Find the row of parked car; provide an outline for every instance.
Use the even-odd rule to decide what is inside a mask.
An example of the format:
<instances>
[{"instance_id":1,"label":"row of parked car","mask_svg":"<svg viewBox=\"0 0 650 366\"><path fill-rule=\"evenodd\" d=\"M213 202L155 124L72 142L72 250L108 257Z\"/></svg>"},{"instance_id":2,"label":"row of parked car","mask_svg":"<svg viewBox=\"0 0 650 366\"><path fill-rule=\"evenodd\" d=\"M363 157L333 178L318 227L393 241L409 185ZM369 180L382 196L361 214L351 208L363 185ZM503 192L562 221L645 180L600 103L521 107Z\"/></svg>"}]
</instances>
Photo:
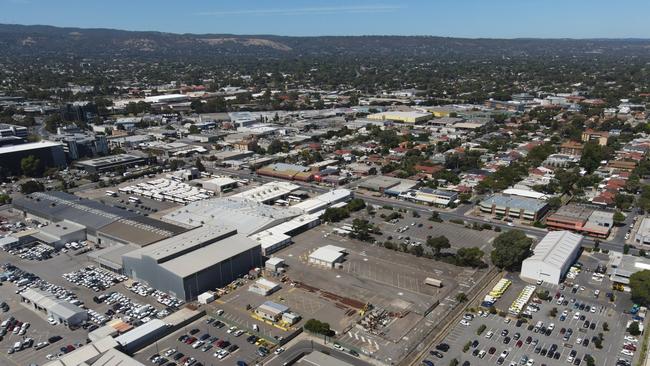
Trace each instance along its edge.
<instances>
[{"instance_id":1,"label":"row of parked car","mask_svg":"<svg viewBox=\"0 0 650 366\"><path fill-rule=\"evenodd\" d=\"M93 290L96 292L103 291L110 288L114 285L127 280L126 276L114 273L107 270L101 269L91 265L73 272L62 274L63 278L76 285L85 287Z\"/></svg>"},{"instance_id":2,"label":"row of parked car","mask_svg":"<svg viewBox=\"0 0 650 366\"><path fill-rule=\"evenodd\" d=\"M162 309L160 310L151 305L138 303L127 296L119 292L113 291L114 292L107 293L94 297L93 299L97 304L104 303L111 306L102 316L108 318L121 314L123 320L136 326L149 321L154 318L163 318L170 314L175 309Z\"/></svg>"},{"instance_id":3,"label":"row of parked car","mask_svg":"<svg viewBox=\"0 0 650 366\"><path fill-rule=\"evenodd\" d=\"M141 283L137 282L133 282L131 286L126 288L130 290L130 291L139 295L143 297L151 297L155 298L157 302L168 307L176 309L183 305L184 301L173 297L164 292L160 291Z\"/></svg>"}]
</instances>

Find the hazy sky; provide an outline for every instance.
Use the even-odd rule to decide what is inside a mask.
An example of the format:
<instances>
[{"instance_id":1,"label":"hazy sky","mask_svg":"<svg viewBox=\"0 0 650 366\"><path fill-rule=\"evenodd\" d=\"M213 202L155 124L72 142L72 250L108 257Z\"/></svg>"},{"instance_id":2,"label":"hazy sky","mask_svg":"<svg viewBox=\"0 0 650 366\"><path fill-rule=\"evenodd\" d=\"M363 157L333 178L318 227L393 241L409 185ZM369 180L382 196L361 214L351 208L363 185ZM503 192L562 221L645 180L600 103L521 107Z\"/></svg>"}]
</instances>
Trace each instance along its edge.
<instances>
[{"instance_id":1,"label":"hazy sky","mask_svg":"<svg viewBox=\"0 0 650 366\"><path fill-rule=\"evenodd\" d=\"M209 33L307 35L427 35L461 37L515 38L521 37L570 38L650 38L650 23L647 19L650 9L650 0L406 0L402 1L360 0L274 0L88 0L0 0L0 23L40 24L89 28L94 27L134 30L151 30L180 33Z\"/></svg>"}]
</instances>

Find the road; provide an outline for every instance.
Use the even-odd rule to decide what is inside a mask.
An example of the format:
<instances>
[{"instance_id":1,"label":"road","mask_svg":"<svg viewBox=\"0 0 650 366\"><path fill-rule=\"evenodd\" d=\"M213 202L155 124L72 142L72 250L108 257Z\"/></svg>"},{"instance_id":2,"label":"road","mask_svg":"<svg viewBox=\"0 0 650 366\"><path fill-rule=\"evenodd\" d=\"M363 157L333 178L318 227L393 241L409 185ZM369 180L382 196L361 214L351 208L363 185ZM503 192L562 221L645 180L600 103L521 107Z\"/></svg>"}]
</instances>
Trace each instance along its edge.
<instances>
[{"instance_id":1,"label":"road","mask_svg":"<svg viewBox=\"0 0 650 366\"><path fill-rule=\"evenodd\" d=\"M340 360L356 366L368 366L369 364L356 357L321 344L320 343L308 340L300 340L282 353L266 361L265 365L270 366L280 366L294 362L302 356L316 350L325 352L334 357Z\"/></svg>"}]
</instances>

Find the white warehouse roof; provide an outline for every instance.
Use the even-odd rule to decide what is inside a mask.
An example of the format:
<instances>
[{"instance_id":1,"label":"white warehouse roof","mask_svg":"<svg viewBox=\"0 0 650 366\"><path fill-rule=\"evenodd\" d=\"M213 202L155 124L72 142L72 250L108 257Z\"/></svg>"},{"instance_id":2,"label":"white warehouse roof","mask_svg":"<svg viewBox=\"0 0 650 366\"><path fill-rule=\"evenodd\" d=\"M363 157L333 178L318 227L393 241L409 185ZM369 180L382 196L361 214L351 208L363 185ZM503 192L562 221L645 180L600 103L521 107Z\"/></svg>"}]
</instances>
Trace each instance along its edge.
<instances>
[{"instance_id":1,"label":"white warehouse roof","mask_svg":"<svg viewBox=\"0 0 650 366\"><path fill-rule=\"evenodd\" d=\"M319 248L309 255L309 258L315 260L324 262L331 263L335 262L345 254L345 248L340 247L332 245L327 245Z\"/></svg>"},{"instance_id":2,"label":"white warehouse roof","mask_svg":"<svg viewBox=\"0 0 650 366\"><path fill-rule=\"evenodd\" d=\"M525 261L540 261L554 266L558 268L562 268L567 260L571 259L571 255L577 247L579 247L584 236L567 231L555 231L547 234L537 245L534 249L534 255L526 259Z\"/></svg>"}]
</instances>

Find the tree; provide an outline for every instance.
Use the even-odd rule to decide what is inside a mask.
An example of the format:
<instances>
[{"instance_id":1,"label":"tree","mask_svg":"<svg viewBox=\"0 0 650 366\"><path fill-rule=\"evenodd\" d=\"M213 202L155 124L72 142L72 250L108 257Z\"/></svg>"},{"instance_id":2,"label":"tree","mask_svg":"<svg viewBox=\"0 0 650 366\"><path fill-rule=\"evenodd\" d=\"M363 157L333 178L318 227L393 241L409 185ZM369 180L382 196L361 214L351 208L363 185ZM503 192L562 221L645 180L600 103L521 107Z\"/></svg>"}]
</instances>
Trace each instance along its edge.
<instances>
[{"instance_id":1,"label":"tree","mask_svg":"<svg viewBox=\"0 0 650 366\"><path fill-rule=\"evenodd\" d=\"M276 139L274 139L269 145L266 150L268 154L275 154L284 151L284 145L280 140Z\"/></svg>"},{"instance_id":2,"label":"tree","mask_svg":"<svg viewBox=\"0 0 650 366\"><path fill-rule=\"evenodd\" d=\"M349 212L355 212L365 208L366 204L364 200L359 198L354 198L345 206Z\"/></svg>"},{"instance_id":3,"label":"tree","mask_svg":"<svg viewBox=\"0 0 650 366\"><path fill-rule=\"evenodd\" d=\"M477 247L472 247L468 248L461 248L457 250L456 255L456 264L460 266L480 267L484 267L486 264L482 260L485 253Z\"/></svg>"},{"instance_id":4,"label":"tree","mask_svg":"<svg viewBox=\"0 0 650 366\"><path fill-rule=\"evenodd\" d=\"M363 241L371 241L372 238L370 234L375 228L370 224L368 220L360 219L354 219L352 225L352 233L349 235L353 238Z\"/></svg>"},{"instance_id":5,"label":"tree","mask_svg":"<svg viewBox=\"0 0 650 366\"><path fill-rule=\"evenodd\" d=\"M632 336L637 336L641 334L640 328L639 326L639 322L635 321L631 323L627 330Z\"/></svg>"},{"instance_id":6,"label":"tree","mask_svg":"<svg viewBox=\"0 0 650 366\"><path fill-rule=\"evenodd\" d=\"M625 220L625 215L619 211L616 211L613 215L613 220L615 225L619 225L622 224Z\"/></svg>"},{"instance_id":7,"label":"tree","mask_svg":"<svg viewBox=\"0 0 650 366\"><path fill-rule=\"evenodd\" d=\"M33 180L31 180L21 184L21 192L24 194L30 194L36 192L40 192L45 190L43 183Z\"/></svg>"},{"instance_id":8,"label":"tree","mask_svg":"<svg viewBox=\"0 0 650 366\"><path fill-rule=\"evenodd\" d=\"M595 366L595 361L593 357L591 355L587 354L584 357L584 359L586 363L587 366Z\"/></svg>"},{"instance_id":9,"label":"tree","mask_svg":"<svg viewBox=\"0 0 650 366\"><path fill-rule=\"evenodd\" d=\"M310 319L305 323L304 328L307 330L313 333L319 334L327 336L331 335L332 331L329 324L315 319Z\"/></svg>"},{"instance_id":10,"label":"tree","mask_svg":"<svg viewBox=\"0 0 650 366\"><path fill-rule=\"evenodd\" d=\"M467 295L465 293L461 292L455 296L456 301L460 302L461 303L466 302L468 299Z\"/></svg>"},{"instance_id":11,"label":"tree","mask_svg":"<svg viewBox=\"0 0 650 366\"><path fill-rule=\"evenodd\" d=\"M600 166L600 162L606 159L607 155L605 149L596 142L590 142L585 144L581 157L580 162L580 166L584 168L590 174Z\"/></svg>"},{"instance_id":12,"label":"tree","mask_svg":"<svg viewBox=\"0 0 650 366\"><path fill-rule=\"evenodd\" d=\"M8 204L12 202L12 197L7 194L0 194L0 205Z\"/></svg>"},{"instance_id":13,"label":"tree","mask_svg":"<svg viewBox=\"0 0 650 366\"><path fill-rule=\"evenodd\" d=\"M188 132L191 134L198 134L202 131L195 125L193 124L189 127Z\"/></svg>"},{"instance_id":14,"label":"tree","mask_svg":"<svg viewBox=\"0 0 650 366\"><path fill-rule=\"evenodd\" d=\"M553 197L548 200L548 205L550 209L555 210L556 210L561 207L562 203L561 199L558 197Z\"/></svg>"},{"instance_id":15,"label":"tree","mask_svg":"<svg viewBox=\"0 0 650 366\"><path fill-rule=\"evenodd\" d=\"M435 222L440 222L444 221L440 218L439 212L435 211L433 211L430 218L427 220Z\"/></svg>"},{"instance_id":16,"label":"tree","mask_svg":"<svg viewBox=\"0 0 650 366\"><path fill-rule=\"evenodd\" d=\"M200 158L198 157L197 157L195 162L195 166L200 172L204 172L206 171L205 167L202 162Z\"/></svg>"},{"instance_id":17,"label":"tree","mask_svg":"<svg viewBox=\"0 0 650 366\"><path fill-rule=\"evenodd\" d=\"M646 306L650 305L650 270L643 270L635 273L630 276L629 284L631 291L631 299L636 303Z\"/></svg>"},{"instance_id":18,"label":"tree","mask_svg":"<svg viewBox=\"0 0 650 366\"><path fill-rule=\"evenodd\" d=\"M528 238L523 231L517 230L512 230L505 232L496 237L493 243L493 250L491 254L491 258L494 265L500 268L510 270L518 270L521 266L521 264L526 257L528 257L532 243L532 239Z\"/></svg>"},{"instance_id":19,"label":"tree","mask_svg":"<svg viewBox=\"0 0 650 366\"><path fill-rule=\"evenodd\" d=\"M418 257L421 257L424 253L423 249L421 245L412 245L409 250L410 253Z\"/></svg>"},{"instance_id":20,"label":"tree","mask_svg":"<svg viewBox=\"0 0 650 366\"><path fill-rule=\"evenodd\" d=\"M331 208L327 208L321 218L323 221L328 222L338 222L348 217L349 217L349 215L348 211L344 208L333 208L329 207Z\"/></svg>"},{"instance_id":21,"label":"tree","mask_svg":"<svg viewBox=\"0 0 650 366\"><path fill-rule=\"evenodd\" d=\"M177 170L185 165L185 162L182 160L178 159L174 159L174 160L169 161L169 165L171 170Z\"/></svg>"},{"instance_id":22,"label":"tree","mask_svg":"<svg viewBox=\"0 0 650 366\"><path fill-rule=\"evenodd\" d=\"M447 249L452 247L451 246L449 240L444 236L440 236L436 237L431 237L427 238L426 245L430 247L433 251L434 256L438 257L443 249Z\"/></svg>"},{"instance_id":23,"label":"tree","mask_svg":"<svg viewBox=\"0 0 650 366\"><path fill-rule=\"evenodd\" d=\"M43 167L40 160L33 155L29 155L21 160L20 165L21 165L21 169L24 175L28 177L37 177L42 175L43 171Z\"/></svg>"}]
</instances>

